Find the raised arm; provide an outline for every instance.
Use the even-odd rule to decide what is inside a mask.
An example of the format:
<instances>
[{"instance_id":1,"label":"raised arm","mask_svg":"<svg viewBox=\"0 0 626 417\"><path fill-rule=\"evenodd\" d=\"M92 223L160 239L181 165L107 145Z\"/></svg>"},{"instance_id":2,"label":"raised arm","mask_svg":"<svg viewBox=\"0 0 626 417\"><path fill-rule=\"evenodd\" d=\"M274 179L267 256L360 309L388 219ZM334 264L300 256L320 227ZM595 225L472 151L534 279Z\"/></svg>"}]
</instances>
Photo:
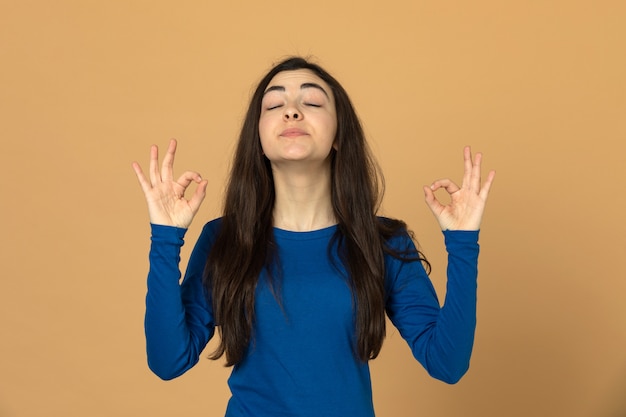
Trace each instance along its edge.
<instances>
[{"instance_id":1,"label":"raised arm","mask_svg":"<svg viewBox=\"0 0 626 417\"><path fill-rule=\"evenodd\" d=\"M148 363L153 372L163 379L171 379L182 374L196 363L202 350L213 334L214 328L211 310L204 295L202 284L202 275L208 251L208 233L204 230L191 255L184 281L180 284L180 251L185 233L205 196L207 183L195 171L186 171L177 180L173 180L173 167L177 142L171 140L160 170L158 163L158 147L152 146L150 153L149 180L137 162L132 164L147 201L151 225L150 268L147 281L145 328ZM199 185L190 200L185 199L185 191L194 182Z\"/></svg>"},{"instance_id":2,"label":"raised arm","mask_svg":"<svg viewBox=\"0 0 626 417\"><path fill-rule=\"evenodd\" d=\"M477 153L473 160L470 148L464 148L465 173L460 187L449 179L436 180L430 187L424 187L426 202L443 230L448 258L446 298L442 308L439 304L436 293L429 278L420 263L391 260L387 266L391 286L387 308L389 316L411 348L414 356L432 376L448 383L456 383L468 370L473 346L476 322L477 263L479 251L478 238L480 225L490 187L495 176L494 170L489 173L485 184L481 185L481 165L482 155ZM433 193L442 187L450 194L451 202L444 206ZM400 246L412 246L412 241L406 236L407 243Z\"/></svg>"}]
</instances>

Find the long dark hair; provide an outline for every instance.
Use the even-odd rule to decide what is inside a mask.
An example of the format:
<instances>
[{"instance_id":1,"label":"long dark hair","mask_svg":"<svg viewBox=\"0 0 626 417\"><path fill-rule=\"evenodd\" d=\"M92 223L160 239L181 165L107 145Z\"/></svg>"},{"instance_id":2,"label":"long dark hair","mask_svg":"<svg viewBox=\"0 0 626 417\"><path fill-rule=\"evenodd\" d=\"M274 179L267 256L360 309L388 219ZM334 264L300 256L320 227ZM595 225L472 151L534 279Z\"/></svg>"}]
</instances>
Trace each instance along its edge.
<instances>
[{"instance_id":1,"label":"long dark hair","mask_svg":"<svg viewBox=\"0 0 626 417\"><path fill-rule=\"evenodd\" d=\"M274 76L281 72L303 69L310 70L329 85L334 95L337 118L337 131L334 148L331 152L331 195L334 214L338 224L337 231L331 244L337 245L342 263L348 274L353 295L356 320L356 355L363 361L376 357L381 349L385 334L384 252L411 261L423 261L429 270L429 264L421 252L401 253L391 251L386 245L387 240L407 228L402 221L389 219L381 220L377 215L384 185L382 176L369 151L359 119L346 92L337 80L319 66L299 57L293 57L280 62L263 77L252 96L243 124L236 149L226 192L221 228L207 260L204 282L221 338L220 344L210 357L215 360L225 354L227 366L235 365L243 359L253 336L252 331L255 318L254 299L259 275L264 268L270 269L277 255L273 232L273 215L275 192L270 162L263 154L260 143L259 123L263 93Z\"/></svg>"}]
</instances>

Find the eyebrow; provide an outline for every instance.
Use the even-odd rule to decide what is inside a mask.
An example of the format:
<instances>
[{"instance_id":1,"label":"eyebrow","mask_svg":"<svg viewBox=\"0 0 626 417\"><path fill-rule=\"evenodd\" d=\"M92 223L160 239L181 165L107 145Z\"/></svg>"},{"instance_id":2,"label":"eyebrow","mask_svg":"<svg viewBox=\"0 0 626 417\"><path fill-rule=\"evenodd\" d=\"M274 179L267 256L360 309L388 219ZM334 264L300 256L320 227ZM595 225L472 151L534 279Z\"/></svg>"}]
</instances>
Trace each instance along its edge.
<instances>
[{"instance_id":1,"label":"eyebrow","mask_svg":"<svg viewBox=\"0 0 626 417\"><path fill-rule=\"evenodd\" d=\"M300 89L313 88L319 89L321 91L329 98L329 96L325 89L320 85L316 83L308 82L310 83L303 83L300 87ZM272 91L276 91L285 92L286 90L284 86L276 85L277 86L272 86L266 89L263 94L264 95Z\"/></svg>"}]
</instances>

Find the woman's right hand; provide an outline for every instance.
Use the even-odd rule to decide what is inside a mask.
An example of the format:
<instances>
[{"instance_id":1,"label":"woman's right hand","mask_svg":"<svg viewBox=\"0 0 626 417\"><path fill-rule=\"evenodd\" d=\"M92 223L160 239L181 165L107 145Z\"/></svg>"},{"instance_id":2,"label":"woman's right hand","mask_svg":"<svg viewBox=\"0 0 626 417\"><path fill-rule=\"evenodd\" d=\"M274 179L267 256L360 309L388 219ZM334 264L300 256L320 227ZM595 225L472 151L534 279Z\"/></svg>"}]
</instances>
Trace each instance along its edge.
<instances>
[{"instance_id":1,"label":"woman's right hand","mask_svg":"<svg viewBox=\"0 0 626 417\"><path fill-rule=\"evenodd\" d=\"M158 149L157 145L152 145L150 154L149 181L136 161L132 165L146 198L151 223L160 225L173 226L183 228L188 228L205 197L208 181L202 179L199 173L192 171L186 171L175 181L173 177L173 166L177 144L176 140L172 139L162 163L160 172L158 165ZM190 200L185 199L185 192L192 182L199 184Z\"/></svg>"}]
</instances>

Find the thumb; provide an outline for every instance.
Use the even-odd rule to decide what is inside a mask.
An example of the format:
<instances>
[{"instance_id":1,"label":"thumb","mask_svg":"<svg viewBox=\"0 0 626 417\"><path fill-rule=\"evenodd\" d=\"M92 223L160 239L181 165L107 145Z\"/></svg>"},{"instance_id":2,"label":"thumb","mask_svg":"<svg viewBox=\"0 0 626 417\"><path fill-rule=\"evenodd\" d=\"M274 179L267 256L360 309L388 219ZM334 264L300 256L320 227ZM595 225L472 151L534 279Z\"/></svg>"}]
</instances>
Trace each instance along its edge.
<instances>
[{"instance_id":1,"label":"thumb","mask_svg":"<svg viewBox=\"0 0 626 417\"><path fill-rule=\"evenodd\" d=\"M202 180L199 184L191 198L189 202L191 209L195 213L199 210L200 206L204 199L206 195L206 189L208 184L208 180Z\"/></svg>"},{"instance_id":2,"label":"thumb","mask_svg":"<svg viewBox=\"0 0 626 417\"><path fill-rule=\"evenodd\" d=\"M437 200L431 187L427 186L424 186L423 189L425 196L425 201L429 208L436 214L437 210L441 208L441 203Z\"/></svg>"}]
</instances>

